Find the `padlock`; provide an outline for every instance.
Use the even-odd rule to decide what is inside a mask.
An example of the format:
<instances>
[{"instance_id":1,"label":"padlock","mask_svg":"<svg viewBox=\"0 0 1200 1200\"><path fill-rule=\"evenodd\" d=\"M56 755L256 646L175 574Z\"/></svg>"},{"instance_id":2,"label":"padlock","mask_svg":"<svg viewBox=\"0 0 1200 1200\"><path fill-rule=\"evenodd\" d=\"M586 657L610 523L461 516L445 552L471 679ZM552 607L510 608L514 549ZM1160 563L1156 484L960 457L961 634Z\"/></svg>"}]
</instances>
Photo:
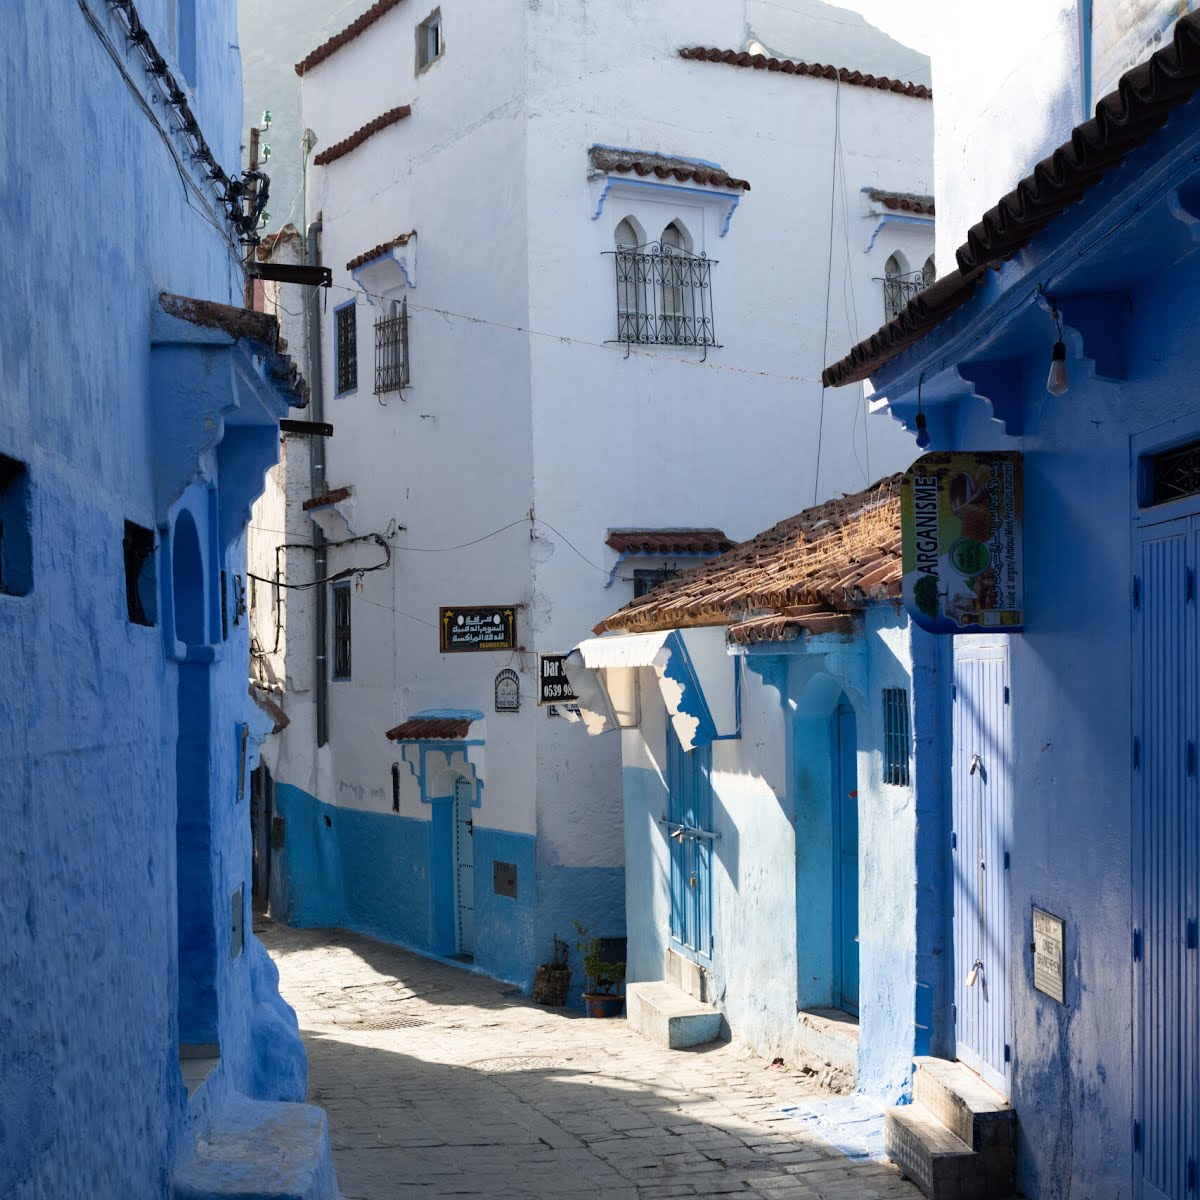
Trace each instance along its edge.
<instances>
[{"instance_id":1,"label":"padlock","mask_svg":"<svg viewBox=\"0 0 1200 1200\"><path fill-rule=\"evenodd\" d=\"M983 961L976 959L965 981L966 988L973 987L976 982L978 974L983 968Z\"/></svg>"}]
</instances>

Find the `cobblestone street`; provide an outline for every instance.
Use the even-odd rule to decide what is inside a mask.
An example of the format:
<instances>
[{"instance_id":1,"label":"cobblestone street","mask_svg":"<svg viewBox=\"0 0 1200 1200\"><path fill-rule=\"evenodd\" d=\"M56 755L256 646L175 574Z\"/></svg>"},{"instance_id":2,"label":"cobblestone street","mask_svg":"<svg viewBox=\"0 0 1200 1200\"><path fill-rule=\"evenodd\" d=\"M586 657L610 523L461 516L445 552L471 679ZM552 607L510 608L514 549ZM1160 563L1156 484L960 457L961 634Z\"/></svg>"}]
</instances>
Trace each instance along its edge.
<instances>
[{"instance_id":1,"label":"cobblestone street","mask_svg":"<svg viewBox=\"0 0 1200 1200\"><path fill-rule=\"evenodd\" d=\"M501 983L346 932L295 930L257 917L256 930L280 967L282 995L296 1008L310 1058L310 1099L327 1110L338 1178L346 1200L449 1196L584 1198L719 1196L782 1198L918 1198L919 1192L884 1161L851 1158L805 1128L804 1115L829 1103L829 1095L791 1070L774 1067L725 1042L692 1051L666 1052L634 1034L622 1020L589 1020L571 1011L540 1008Z\"/></svg>"}]
</instances>

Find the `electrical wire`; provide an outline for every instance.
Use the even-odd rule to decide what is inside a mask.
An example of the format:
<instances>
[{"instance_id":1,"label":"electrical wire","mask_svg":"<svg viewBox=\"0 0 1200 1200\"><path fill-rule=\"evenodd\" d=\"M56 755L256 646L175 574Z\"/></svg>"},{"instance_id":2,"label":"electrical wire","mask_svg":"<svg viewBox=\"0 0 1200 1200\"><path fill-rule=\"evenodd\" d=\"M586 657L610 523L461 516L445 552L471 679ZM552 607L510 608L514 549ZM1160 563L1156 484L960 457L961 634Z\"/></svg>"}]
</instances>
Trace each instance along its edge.
<instances>
[{"instance_id":1,"label":"electrical wire","mask_svg":"<svg viewBox=\"0 0 1200 1200\"><path fill-rule=\"evenodd\" d=\"M837 174L836 167L838 148L840 141L840 73L836 78L833 146L831 157L831 178L829 228L829 246L826 276L826 286L822 362L827 362L828 356L829 314L832 283L831 279L834 233L835 206ZM813 506L819 502L819 481L825 408L826 386L822 379L819 406L819 414L814 481Z\"/></svg>"},{"instance_id":2,"label":"electrical wire","mask_svg":"<svg viewBox=\"0 0 1200 1200\"><path fill-rule=\"evenodd\" d=\"M298 583L286 583L279 580L261 576L247 571L247 577L271 586L291 590L306 590L352 577L360 579L367 574L388 569L391 563L392 555L391 548L382 534L369 534L335 543L326 543L330 547L344 545L354 542L371 542L383 549L385 557L382 563L364 567L360 566L348 567L322 578ZM299 548L312 548L302 544Z\"/></svg>"}]
</instances>

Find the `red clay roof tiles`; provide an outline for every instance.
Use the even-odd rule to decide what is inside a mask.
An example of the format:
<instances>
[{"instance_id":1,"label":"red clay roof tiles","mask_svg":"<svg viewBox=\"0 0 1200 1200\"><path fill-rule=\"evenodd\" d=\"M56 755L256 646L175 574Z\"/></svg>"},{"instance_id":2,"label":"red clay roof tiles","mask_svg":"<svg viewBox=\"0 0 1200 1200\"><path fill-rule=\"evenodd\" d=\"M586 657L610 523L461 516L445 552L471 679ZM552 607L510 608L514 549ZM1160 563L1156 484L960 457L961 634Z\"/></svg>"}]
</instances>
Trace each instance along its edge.
<instances>
[{"instance_id":1,"label":"red clay roof tiles","mask_svg":"<svg viewBox=\"0 0 1200 1200\"><path fill-rule=\"evenodd\" d=\"M301 77L358 36L401 2L401 0L378 0L369 9L353 21L345 28L308 54L303 60L295 65L296 74Z\"/></svg>"},{"instance_id":2,"label":"red clay roof tiles","mask_svg":"<svg viewBox=\"0 0 1200 1200\"><path fill-rule=\"evenodd\" d=\"M414 235L415 230L408 233L402 234L386 242L380 244L350 260L346 265L346 271L351 272L360 267L383 256L392 249L407 244Z\"/></svg>"},{"instance_id":3,"label":"red clay roof tiles","mask_svg":"<svg viewBox=\"0 0 1200 1200\"><path fill-rule=\"evenodd\" d=\"M869 198L891 210L910 212L919 215L935 216L935 202L933 196L894 192L877 189L868 189Z\"/></svg>"},{"instance_id":4,"label":"red clay roof tiles","mask_svg":"<svg viewBox=\"0 0 1200 1200\"><path fill-rule=\"evenodd\" d=\"M823 64L811 64L793 60L779 59L765 55L703 47L691 47L679 50L680 57L698 61L719 62L734 66L835 80L848 85L866 87L923 99L932 99L932 91L929 87L884 76L876 76L849 69Z\"/></svg>"},{"instance_id":5,"label":"red clay roof tiles","mask_svg":"<svg viewBox=\"0 0 1200 1200\"><path fill-rule=\"evenodd\" d=\"M802 628L814 632L847 632L853 627L852 614L873 600L898 599L901 586L900 475L882 480L871 489L828 502L786 520L724 554L668 580L598 624L594 632L636 632L706 625L730 625L730 638L741 641L791 640Z\"/></svg>"},{"instance_id":6,"label":"red clay roof tiles","mask_svg":"<svg viewBox=\"0 0 1200 1200\"><path fill-rule=\"evenodd\" d=\"M472 722L464 718L425 718L418 717L409 720L387 731L385 736L392 741L407 740L458 740L467 737Z\"/></svg>"},{"instance_id":7,"label":"red clay roof tiles","mask_svg":"<svg viewBox=\"0 0 1200 1200\"><path fill-rule=\"evenodd\" d=\"M411 105L402 105L387 111L366 124L341 141L330 146L316 155L313 160L315 165L325 166L347 155L376 133L411 115Z\"/></svg>"},{"instance_id":8,"label":"red clay roof tiles","mask_svg":"<svg viewBox=\"0 0 1200 1200\"><path fill-rule=\"evenodd\" d=\"M719 554L733 548L736 544L719 529L683 529L627 530L612 530L606 540L606 545L620 553L662 554Z\"/></svg>"},{"instance_id":9,"label":"red clay roof tiles","mask_svg":"<svg viewBox=\"0 0 1200 1200\"><path fill-rule=\"evenodd\" d=\"M302 504L303 511L312 511L316 509L336 504L350 497L352 490L348 487L342 487L305 500Z\"/></svg>"}]
</instances>

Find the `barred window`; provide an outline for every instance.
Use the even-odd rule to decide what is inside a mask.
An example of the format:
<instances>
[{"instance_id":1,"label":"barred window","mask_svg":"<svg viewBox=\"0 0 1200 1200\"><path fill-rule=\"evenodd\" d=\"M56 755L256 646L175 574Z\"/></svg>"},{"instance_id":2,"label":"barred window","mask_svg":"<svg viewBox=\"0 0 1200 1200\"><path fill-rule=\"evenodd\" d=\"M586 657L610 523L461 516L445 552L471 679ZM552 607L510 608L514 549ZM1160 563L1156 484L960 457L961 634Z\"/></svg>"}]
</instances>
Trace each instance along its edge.
<instances>
[{"instance_id":1,"label":"barred window","mask_svg":"<svg viewBox=\"0 0 1200 1200\"><path fill-rule=\"evenodd\" d=\"M1143 473L1147 496L1143 504L1155 505L1190 496L1200 494L1200 442L1192 442L1160 453L1144 460L1147 469Z\"/></svg>"},{"instance_id":2,"label":"barred window","mask_svg":"<svg viewBox=\"0 0 1200 1200\"><path fill-rule=\"evenodd\" d=\"M899 786L908 786L910 781L910 752L911 744L907 690L903 688L884 688L883 693L884 742L883 767L883 783Z\"/></svg>"},{"instance_id":3,"label":"barred window","mask_svg":"<svg viewBox=\"0 0 1200 1200\"><path fill-rule=\"evenodd\" d=\"M674 222L667 226L660 241L639 245L628 244L633 228L624 220L616 231L616 249L606 252L613 257L615 271L617 328L615 341L630 344L680 345L706 348L719 346L715 333L712 293L712 268L717 261L687 250L682 232Z\"/></svg>"},{"instance_id":4,"label":"barred window","mask_svg":"<svg viewBox=\"0 0 1200 1200\"><path fill-rule=\"evenodd\" d=\"M935 273L934 261L931 256L920 271L906 271L904 263L897 255L891 255L885 265L885 274L882 280L884 292L885 321L890 321L902 311L910 301L933 282Z\"/></svg>"},{"instance_id":5,"label":"barred window","mask_svg":"<svg viewBox=\"0 0 1200 1200\"><path fill-rule=\"evenodd\" d=\"M332 585L333 611L333 668L332 677L336 680L347 680L351 678L351 619L350 586L348 581L341 581Z\"/></svg>"},{"instance_id":6,"label":"barred window","mask_svg":"<svg viewBox=\"0 0 1200 1200\"><path fill-rule=\"evenodd\" d=\"M335 357L336 393L341 394L353 391L357 386L357 364L356 301L351 301L335 309Z\"/></svg>"},{"instance_id":7,"label":"barred window","mask_svg":"<svg viewBox=\"0 0 1200 1200\"><path fill-rule=\"evenodd\" d=\"M395 391L400 391L409 384L408 357L408 327L407 304L406 299L399 305L392 301L387 315L379 318L375 323L375 394L380 395Z\"/></svg>"}]
</instances>

